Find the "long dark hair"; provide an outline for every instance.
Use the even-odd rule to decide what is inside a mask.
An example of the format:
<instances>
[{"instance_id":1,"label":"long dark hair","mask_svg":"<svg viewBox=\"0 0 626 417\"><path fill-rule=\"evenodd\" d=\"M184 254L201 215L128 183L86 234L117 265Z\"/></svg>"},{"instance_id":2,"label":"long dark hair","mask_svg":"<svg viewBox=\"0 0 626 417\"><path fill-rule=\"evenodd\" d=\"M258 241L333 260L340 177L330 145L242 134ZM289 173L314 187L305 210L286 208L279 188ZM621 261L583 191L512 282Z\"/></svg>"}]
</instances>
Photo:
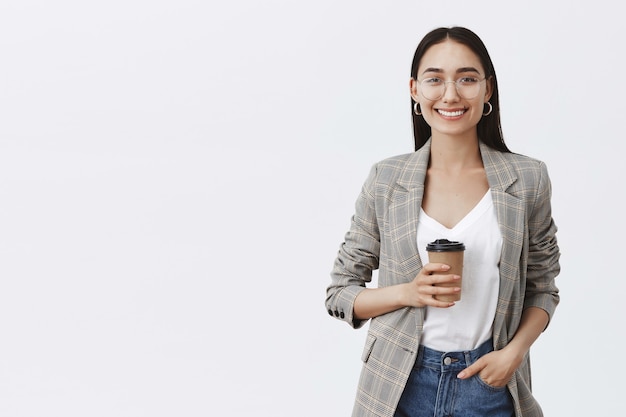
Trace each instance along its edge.
<instances>
[{"instance_id":1,"label":"long dark hair","mask_svg":"<svg viewBox=\"0 0 626 417\"><path fill-rule=\"evenodd\" d=\"M485 76L492 79L493 91L490 101L493 108L492 112L487 116L483 116L477 126L478 139L492 148L505 152L510 152L504 141L501 127L498 88L496 73L486 47L480 38L472 31L463 27L453 27L449 28L442 27L433 30L426 35L419 44L415 52L411 69L411 77L417 81L417 73L420 62L426 51L432 46L450 39L469 47L479 58L486 72ZM413 112L415 102L411 97L411 111L413 122L415 150L421 148L431 136L431 129L424 119Z\"/></svg>"}]
</instances>

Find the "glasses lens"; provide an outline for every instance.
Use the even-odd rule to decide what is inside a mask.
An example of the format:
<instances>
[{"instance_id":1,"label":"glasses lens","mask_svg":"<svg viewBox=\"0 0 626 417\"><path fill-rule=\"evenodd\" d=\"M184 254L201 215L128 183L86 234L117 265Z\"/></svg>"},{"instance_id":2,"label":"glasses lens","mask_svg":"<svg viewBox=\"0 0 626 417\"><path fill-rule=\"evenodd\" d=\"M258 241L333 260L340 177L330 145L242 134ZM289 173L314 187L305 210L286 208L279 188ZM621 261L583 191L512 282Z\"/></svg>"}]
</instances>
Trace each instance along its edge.
<instances>
[{"instance_id":1,"label":"glasses lens","mask_svg":"<svg viewBox=\"0 0 626 417\"><path fill-rule=\"evenodd\" d=\"M471 77L465 77L456 81L456 85L457 91L462 98L468 99L472 99L478 96L480 89L480 82L482 81L477 78Z\"/></svg>"},{"instance_id":2,"label":"glasses lens","mask_svg":"<svg viewBox=\"0 0 626 417\"><path fill-rule=\"evenodd\" d=\"M442 97L444 93L445 89L445 84L442 79L436 78L426 78L420 83L422 95L426 98L430 100L436 100Z\"/></svg>"}]
</instances>

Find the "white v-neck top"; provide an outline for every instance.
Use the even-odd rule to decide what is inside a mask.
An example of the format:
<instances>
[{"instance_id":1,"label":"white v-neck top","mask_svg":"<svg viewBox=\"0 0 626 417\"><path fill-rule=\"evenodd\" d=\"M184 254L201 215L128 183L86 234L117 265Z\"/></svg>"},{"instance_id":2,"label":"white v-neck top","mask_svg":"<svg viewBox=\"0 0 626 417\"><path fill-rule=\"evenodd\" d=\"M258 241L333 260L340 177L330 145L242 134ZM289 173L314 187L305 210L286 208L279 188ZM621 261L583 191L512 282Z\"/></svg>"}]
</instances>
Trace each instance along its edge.
<instances>
[{"instance_id":1,"label":"white v-neck top","mask_svg":"<svg viewBox=\"0 0 626 417\"><path fill-rule=\"evenodd\" d=\"M461 299L453 306L448 308L426 307L422 344L430 348L441 351L458 351L474 349L491 337L499 290L499 272L498 265L501 253L502 239L490 191L489 190L475 207L458 223L451 230L428 216L424 210L420 209L417 237L419 253L424 265L428 262L427 244L437 239L445 239L462 242L465 246Z\"/></svg>"}]
</instances>

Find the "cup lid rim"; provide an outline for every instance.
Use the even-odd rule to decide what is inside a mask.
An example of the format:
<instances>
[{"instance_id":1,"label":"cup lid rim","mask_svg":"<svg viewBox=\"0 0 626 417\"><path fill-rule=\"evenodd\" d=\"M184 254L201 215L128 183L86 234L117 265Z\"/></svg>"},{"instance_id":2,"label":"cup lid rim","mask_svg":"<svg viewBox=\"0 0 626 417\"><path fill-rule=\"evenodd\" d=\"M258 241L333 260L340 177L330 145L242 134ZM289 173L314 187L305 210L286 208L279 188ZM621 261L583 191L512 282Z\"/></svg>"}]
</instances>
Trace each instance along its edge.
<instances>
[{"instance_id":1,"label":"cup lid rim","mask_svg":"<svg viewBox=\"0 0 626 417\"><path fill-rule=\"evenodd\" d=\"M426 250L429 251L439 252L456 251L461 251L465 250L465 246L462 242L456 241L451 241L447 239L436 239L436 240L427 244Z\"/></svg>"}]
</instances>

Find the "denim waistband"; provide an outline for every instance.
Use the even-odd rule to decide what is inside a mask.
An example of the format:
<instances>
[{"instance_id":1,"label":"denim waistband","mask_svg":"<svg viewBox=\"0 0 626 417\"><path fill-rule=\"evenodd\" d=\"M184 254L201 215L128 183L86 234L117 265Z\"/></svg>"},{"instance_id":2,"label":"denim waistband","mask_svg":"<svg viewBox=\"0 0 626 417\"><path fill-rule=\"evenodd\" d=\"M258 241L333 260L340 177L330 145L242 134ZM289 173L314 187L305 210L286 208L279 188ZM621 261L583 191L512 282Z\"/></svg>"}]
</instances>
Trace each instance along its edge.
<instances>
[{"instance_id":1,"label":"denim waistband","mask_svg":"<svg viewBox=\"0 0 626 417\"><path fill-rule=\"evenodd\" d=\"M475 349L467 351L449 352L438 351L424 346L420 346L415 366L420 366L438 369L443 372L460 371L473 363L482 356L493 350L493 340L489 339Z\"/></svg>"}]
</instances>

